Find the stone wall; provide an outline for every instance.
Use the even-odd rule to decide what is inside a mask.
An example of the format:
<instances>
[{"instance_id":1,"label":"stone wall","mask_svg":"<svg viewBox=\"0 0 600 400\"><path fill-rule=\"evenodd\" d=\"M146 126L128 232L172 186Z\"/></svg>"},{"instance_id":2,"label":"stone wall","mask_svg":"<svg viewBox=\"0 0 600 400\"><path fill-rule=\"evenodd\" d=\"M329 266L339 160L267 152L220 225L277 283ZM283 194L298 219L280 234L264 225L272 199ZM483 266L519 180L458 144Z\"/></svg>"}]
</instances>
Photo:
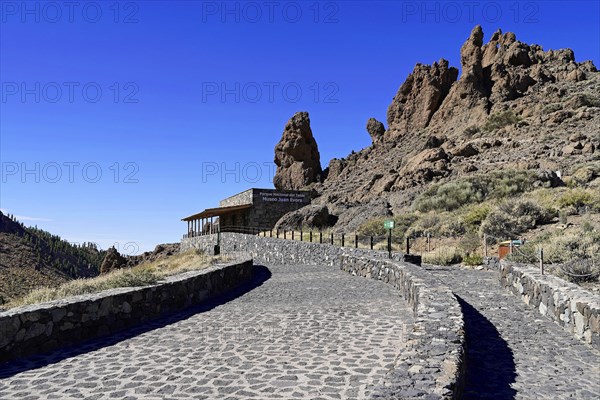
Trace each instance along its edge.
<instances>
[{"instance_id":1,"label":"stone wall","mask_svg":"<svg viewBox=\"0 0 600 400\"><path fill-rule=\"evenodd\" d=\"M94 294L78 296L62 300L11 309L0 314L0 363L13 359L74 344L81 341L114 333L118 331L200 303L225 293L251 280L253 265L250 260L223 266L216 266L203 270L189 272L168 278L158 284L144 287L113 289Z\"/></svg>"},{"instance_id":2,"label":"stone wall","mask_svg":"<svg viewBox=\"0 0 600 400\"><path fill-rule=\"evenodd\" d=\"M501 285L523 300L527 304L537 309L539 313L549 318L579 339L595 348L600 349L600 297L576 285L554 276L540 273L539 269L529 266L501 260L498 264Z\"/></svg>"},{"instance_id":3,"label":"stone wall","mask_svg":"<svg viewBox=\"0 0 600 400\"><path fill-rule=\"evenodd\" d=\"M248 221L250 226L265 228L272 228L280 218L289 212L296 210L311 203L310 192L302 191L286 191L266 189L253 189L253 206L250 213Z\"/></svg>"},{"instance_id":4,"label":"stone wall","mask_svg":"<svg viewBox=\"0 0 600 400\"><path fill-rule=\"evenodd\" d=\"M257 262L266 263L290 263L340 266L340 255L347 254L384 258L388 258L388 253L384 251L363 249L357 249L350 247L341 247L329 244L304 242L246 234L232 233L220 233L220 248L222 253L242 252L246 253ZM199 249L210 254L212 253L217 242L217 234L183 239L180 246L180 251L184 252L190 249ZM406 255L402 253L392 253L393 260L409 262L420 265L421 257L417 255Z\"/></svg>"},{"instance_id":5,"label":"stone wall","mask_svg":"<svg viewBox=\"0 0 600 400\"><path fill-rule=\"evenodd\" d=\"M373 257L360 257L349 255L342 255L341 269L352 274L382 281L395 287L413 309L416 321L413 331L408 334L407 349L398 356L394 369L387 374L382 385L374 389L374 398L397 399L430 399L441 398L446 399L461 398L464 377L465 361L465 348L464 321L460 305L451 290L426 271L415 265Z\"/></svg>"},{"instance_id":6,"label":"stone wall","mask_svg":"<svg viewBox=\"0 0 600 400\"><path fill-rule=\"evenodd\" d=\"M250 204L253 202L253 189L249 189L245 191L229 197L220 201L219 203L219 207L226 207Z\"/></svg>"},{"instance_id":7,"label":"stone wall","mask_svg":"<svg viewBox=\"0 0 600 400\"><path fill-rule=\"evenodd\" d=\"M464 348L465 344L463 316L458 301L451 291L427 271L404 260L413 260L420 263L420 257L394 253L391 261L387 252L334 246L329 244L310 243L235 233L221 233L221 251L225 254L232 252L246 252L258 263L292 263L336 266L352 274L383 281L394 286L413 309L416 319L414 330L409 334L408 349L399 356L395 368L387 374L384 383L374 391L376 398L404 398L419 399L460 398L464 373ZM217 240L216 235L183 239L181 246L182 251L194 248L211 251Z\"/></svg>"}]
</instances>

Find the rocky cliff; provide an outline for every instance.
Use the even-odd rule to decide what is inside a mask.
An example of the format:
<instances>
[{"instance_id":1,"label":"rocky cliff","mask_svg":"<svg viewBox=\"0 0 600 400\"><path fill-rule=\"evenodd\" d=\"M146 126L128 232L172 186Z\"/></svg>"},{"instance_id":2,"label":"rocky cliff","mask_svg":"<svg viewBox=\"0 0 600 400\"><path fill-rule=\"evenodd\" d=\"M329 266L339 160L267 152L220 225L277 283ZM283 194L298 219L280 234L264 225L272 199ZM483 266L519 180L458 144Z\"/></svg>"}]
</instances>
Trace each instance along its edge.
<instances>
[{"instance_id":1,"label":"rocky cliff","mask_svg":"<svg viewBox=\"0 0 600 400\"><path fill-rule=\"evenodd\" d=\"M540 45L529 45L518 40L515 34L496 31L485 44L483 30L477 25L461 48L461 74L444 59L429 65L418 64L400 87L387 112L387 128L379 121L371 118L367 123L367 131L373 141L372 145L343 159L332 159L323 173L319 175L318 149L309 129L296 126L309 118L296 114L288 123L284 137L294 138L279 143L276 151L277 175L274 186L282 188L311 188L319 194L314 203L327 206L330 213L338 218L336 229L351 230L370 217L399 213L409 205L416 195L432 183L448 181L464 175L507 169L534 170L546 177L567 171L574 165L599 158L600 132L600 74L591 61L577 63L571 49L544 51ZM305 139L300 156L293 153Z\"/></svg>"}]
</instances>

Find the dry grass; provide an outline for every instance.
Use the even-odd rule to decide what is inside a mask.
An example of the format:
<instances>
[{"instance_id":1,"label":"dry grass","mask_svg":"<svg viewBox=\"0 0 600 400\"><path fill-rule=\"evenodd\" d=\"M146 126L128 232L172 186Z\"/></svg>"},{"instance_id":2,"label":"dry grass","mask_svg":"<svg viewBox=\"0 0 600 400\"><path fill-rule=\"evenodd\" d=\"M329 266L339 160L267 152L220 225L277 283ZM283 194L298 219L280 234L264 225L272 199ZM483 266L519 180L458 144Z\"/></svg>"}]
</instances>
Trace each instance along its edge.
<instances>
[{"instance_id":1,"label":"dry grass","mask_svg":"<svg viewBox=\"0 0 600 400\"><path fill-rule=\"evenodd\" d=\"M167 277L190 271L201 270L217 263L227 261L227 257L219 256L210 256L196 250L186 252L152 262L143 263L134 267L112 271L110 273L93 278L73 280L54 288L42 288L36 289L21 297L13 300L3 306L6 309L20 306L57 300L79 295L95 293L110 289L128 287L137 287L155 284Z\"/></svg>"}]
</instances>

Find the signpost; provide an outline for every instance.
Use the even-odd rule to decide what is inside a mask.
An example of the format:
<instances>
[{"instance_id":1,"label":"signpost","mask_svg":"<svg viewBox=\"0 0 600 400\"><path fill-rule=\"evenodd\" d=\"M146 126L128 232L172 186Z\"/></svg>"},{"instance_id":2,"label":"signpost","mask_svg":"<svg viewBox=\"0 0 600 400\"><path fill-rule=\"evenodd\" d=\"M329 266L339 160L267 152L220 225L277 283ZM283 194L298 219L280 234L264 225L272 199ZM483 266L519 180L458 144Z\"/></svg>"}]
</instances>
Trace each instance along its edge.
<instances>
[{"instance_id":1,"label":"signpost","mask_svg":"<svg viewBox=\"0 0 600 400\"><path fill-rule=\"evenodd\" d=\"M392 230L395 226L395 221L393 220L385 220L384 223L384 229L388 229L388 256L390 259L392 258L391 253L392 234Z\"/></svg>"}]
</instances>

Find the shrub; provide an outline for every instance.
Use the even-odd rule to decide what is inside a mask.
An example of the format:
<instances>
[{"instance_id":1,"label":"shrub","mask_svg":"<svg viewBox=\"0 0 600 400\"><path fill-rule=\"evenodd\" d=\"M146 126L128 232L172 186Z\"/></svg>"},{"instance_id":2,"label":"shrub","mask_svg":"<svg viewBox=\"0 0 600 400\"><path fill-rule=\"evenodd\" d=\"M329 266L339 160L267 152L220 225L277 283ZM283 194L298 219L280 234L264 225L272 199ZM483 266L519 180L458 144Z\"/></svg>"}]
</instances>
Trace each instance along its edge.
<instances>
[{"instance_id":1,"label":"shrub","mask_svg":"<svg viewBox=\"0 0 600 400\"><path fill-rule=\"evenodd\" d=\"M568 215L566 211L565 210L561 210L559 213L559 223L565 225L567 224L568 220Z\"/></svg>"},{"instance_id":2,"label":"shrub","mask_svg":"<svg viewBox=\"0 0 600 400\"><path fill-rule=\"evenodd\" d=\"M600 174L600 165L596 164L592 164L594 165L589 165L578 168L571 176L571 186L581 186L586 184L597 178Z\"/></svg>"},{"instance_id":3,"label":"shrub","mask_svg":"<svg viewBox=\"0 0 600 400\"><path fill-rule=\"evenodd\" d=\"M425 212L434 210L445 211L449 211L457 209L466 204L475 202L479 202L483 200L483 193L469 181L456 181L437 186L428 190L415 201L415 206L418 211Z\"/></svg>"},{"instance_id":4,"label":"shrub","mask_svg":"<svg viewBox=\"0 0 600 400\"><path fill-rule=\"evenodd\" d=\"M579 284L585 282L597 281L600 275L600 265L599 261L591 258L587 258L585 259L578 259L559 265L554 268L556 275L568 281Z\"/></svg>"},{"instance_id":5,"label":"shrub","mask_svg":"<svg viewBox=\"0 0 600 400\"><path fill-rule=\"evenodd\" d=\"M463 257L462 261L464 265L471 266L475 266L482 265L483 263L483 256L476 254L471 254L473 255L468 255L464 257Z\"/></svg>"},{"instance_id":6,"label":"shrub","mask_svg":"<svg viewBox=\"0 0 600 400\"><path fill-rule=\"evenodd\" d=\"M524 245L514 248L512 253L507 256L507 260L515 262L522 263L537 264L539 261L539 250L533 242L529 242Z\"/></svg>"},{"instance_id":7,"label":"shrub","mask_svg":"<svg viewBox=\"0 0 600 400\"><path fill-rule=\"evenodd\" d=\"M462 256L458 248L451 246L443 246L430 253L423 253L422 258L423 262L430 264L439 265L450 265L460 263L462 260Z\"/></svg>"},{"instance_id":8,"label":"shrub","mask_svg":"<svg viewBox=\"0 0 600 400\"><path fill-rule=\"evenodd\" d=\"M581 226L582 231L585 233L590 233L594 231L595 229L595 227L588 221L584 221L582 225Z\"/></svg>"},{"instance_id":9,"label":"shrub","mask_svg":"<svg viewBox=\"0 0 600 400\"><path fill-rule=\"evenodd\" d=\"M405 234L410 237L416 237L425 236L428 234L439 237L450 237L464 234L466 232L466 228L458 214L446 212L442 213L434 212L433 211L423 215L413 223Z\"/></svg>"},{"instance_id":10,"label":"shrub","mask_svg":"<svg viewBox=\"0 0 600 400\"><path fill-rule=\"evenodd\" d=\"M477 227L484 221L491 210L491 206L488 204L482 204L478 205L468 206L468 210L463 217L463 222L468 226L472 228Z\"/></svg>"},{"instance_id":11,"label":"shrub","mask_svg":"<svg viewBox=\"0 0 600 400\"><path fill-rule=\"evenodd\" d=\"M509 125L513 125L519 122L520 118L514 114L514 112L510 110L507 110L502 112L493 114L488 117L488 119L482 127L482 131L488 132L492 132L496 130Z\"/></svg>"},{"instance_id":12,"label":"shrub","mask_svg":"<svg viewBox=\"0 0 600 400\"><path fill-rule=\"evenodd\" d=\"M574 207L577 210L584 207L594 210L600 209L600 194L592 192L591 190L579 189L572 189L562 194L558 199L558 203L559 207L564 208Z\"/></svg>"},{"instance_id":13,"label":"shrub","mask_svg":"<svg viewBox=\"0 0 600 400\"><path fill-rule=\"evenodd\" d=\"M544 114L549 114L558 111L562 109L562 105L559 103L551 103L553 104L549 104L543 107L542 112Z\"/></svg>"},{"instance_id":14,"label":"shrub","mask_svg":"<svg viewBox=\"0 0 600 400\"><path fill-rule=\"evenodd\" d=\"M532 200L512 200L501 203L496 210L490 212L484 221L481 226L481 233L491 236L491 239L500 239L513 238L541 223L549 222L553 216L551 213L543 209Z\"/></svg>"},{"instance_id":15,"label":"shrub","mask_svg":"<svg viewBox=\"0 0 600 400\"><path fill-rule=\"evenodd\" d=\"M460 241L459 246L462 251L468 256L473 254L479 249L481 244L481 240L479 236L474 232L469 232L463 236L463 237Z\"/></svg>"},{"instance_id":16,"label":"shrub","mask_svg":"<svg viewBox=\"0 0 600 400\"><path fill-rule=\"evenodd\" d=\"M383 217L379 217L374 219L369 220L361 224L356 233L363 236L381 236L386 233L383 225L385 218Z\"/></svg>"},{"instance_id":17,"label":"shrub","mask_svg":"<svg viewBox=\"0 0 600 400\"><path fill-rule=\"evenodd\" d=\"M448 183L432 186L418 196L413 205L415 209L421 212L436 211L451 211L469 204L479 203L486 199L500 199L516 195L533 189L535 181L539 179L537 173L530 171L523 171L505 170L491 173L470 176Z\"/></svg>"},{"instance_id":18,"label":"shrub","mask_svg":"<svg viewBox=\"0 0 600 400\"><path fill-rule=\"evenodd\" d=\"M415 214L408 213L390 217L379 217L365 222L358 227L357 234L360 236L372 236L376 237L385 236L389 233L384 228L384 221L391 218L395 223L395 227L392 231L392 237L396 240L403 239L408 229L418 218Z\"/></svg>"},{"instance_id":19,"label":"shrub","mask_svg":"<svg viewBox=\"0 0 600 400\"><path fill-rule=\"evenodd\" d=\"M581 229L574 233L566 234L562 233L554 236L543 242L539 241L539 246L543 247L544 251L544 257L547 262L554 263L564 263L576 259L583 259L592 257L600 253L600 232L595 230L587 232Z\"/></svg>"}]
</instances>

